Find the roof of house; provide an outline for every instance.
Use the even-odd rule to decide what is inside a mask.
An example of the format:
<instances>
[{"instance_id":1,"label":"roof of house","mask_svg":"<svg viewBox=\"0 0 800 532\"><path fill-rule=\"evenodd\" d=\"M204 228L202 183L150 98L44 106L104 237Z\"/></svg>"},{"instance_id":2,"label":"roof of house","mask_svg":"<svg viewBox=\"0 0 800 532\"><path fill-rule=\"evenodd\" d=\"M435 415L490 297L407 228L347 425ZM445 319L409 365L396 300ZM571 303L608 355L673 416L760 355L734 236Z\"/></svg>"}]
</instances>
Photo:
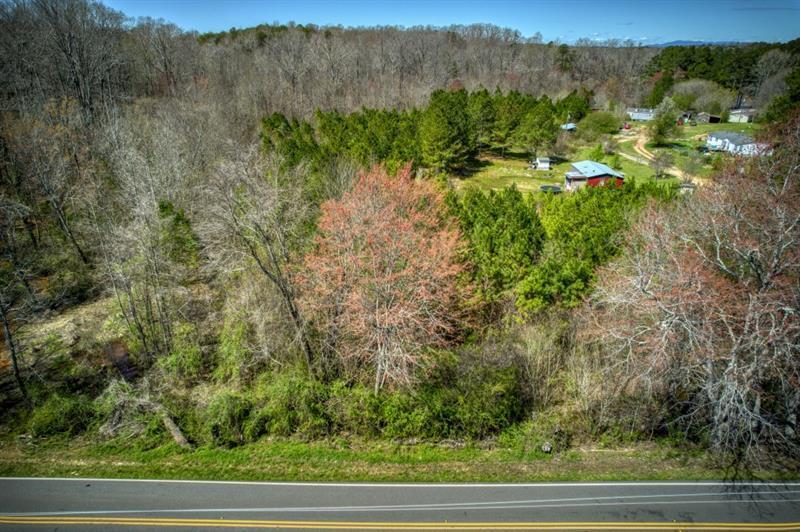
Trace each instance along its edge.
<instances>
[{"instance_id":1,"label":"roof of house","mask_svg":"<svg viewBox=\"0 0 800 532\"><path fill-rule=\"evenodd\" d=\"M730 110L730 114L734 114L751 115L755 114L755 110L751 108L740 108L738 109L732 109Z\"/></svg>"},{"instance_id":2,"label":"roof of house","mask_svg":"<svg viewBox=\"0 0 800 532\"><path fill-rule=\"evenodd\" d=\"M739 133L727 131L720 131L716 132L708 133L708 138L711 139L715 138L721 140L726 140L732 144L739 146L750 144L754 144L754 140L750 137Z\"/></svg>"},{"instance_id":3,"label":"roof of house","mask_svg":"<svg viewBox=\"0 0 800 532\"><path fill-rule=\"evenodd\" d=\"M548 163L550 162L550 158L548 157L537 157L536 160L538 162L544 162Z\"/></svg>"},{"instance_id":4,"label":"roof of house","mask_svg":"<svg viewBox=\"0 0 800 532\"><path fill-rule=\"evenodd\" d=\"M572 164L573 167L584 177L588 178L605 175L609 175L624 179L624 175L604 164L597 162L588 160L584 160Z\"/></svg>"},{"instance_id":5,"label":"roof of house","mask_svg":"<svg viewBox=\"0 0 800 532\"><path fill-rule=\"evenodd\" d=\"M572 130L577 128L576 124L571 122L569 123L568 123L561 125L561 129L568 130Z\"/></svg>"},{"instance_id":6,"label":"roof of house","mask_svg":"<svg viewBox=\"0 0 800 532\"><path fill-rule=\"evenodd\" d=\"M626 112L629 113L654 113L656 109L652 108L627 108Z\"/></svg>"}]
</instances>

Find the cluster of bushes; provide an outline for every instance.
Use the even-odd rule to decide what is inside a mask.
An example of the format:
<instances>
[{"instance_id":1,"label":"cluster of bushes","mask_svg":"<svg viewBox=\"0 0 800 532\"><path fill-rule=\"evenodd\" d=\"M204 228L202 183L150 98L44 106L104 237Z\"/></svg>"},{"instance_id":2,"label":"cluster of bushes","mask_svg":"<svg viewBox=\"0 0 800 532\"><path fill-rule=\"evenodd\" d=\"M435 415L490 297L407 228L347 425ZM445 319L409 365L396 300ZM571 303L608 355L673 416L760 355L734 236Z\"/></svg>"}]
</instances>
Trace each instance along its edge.
<instances>
[{"instance_id":1,"label":"cluster of bushes","mask_svg":"<svg viewBox=\"0 0 800 532\"><path fill-rule=\"evenodd\" d=\"M29 421L30 432L35 436L71 435L79 433L86 429L94 419L94 409L91 399L83 395L69 396L56 393L50 396L46 401L33 411Z\"/></svg>"},{"instance_id":2,"label":"cluster of bushes","mask_svg":"<svg viewBox=\"0 0 800 532\"><path fill-rule=\"evenodd\" d=\"M598 187L567 195L548 195L536 201L531 197L526 198L513 187L501 192L468 191L460 197L452 193L448 201L469 243L468 259L472 265L473 280L483 300L491 304L508 294L516 294L517 309L526 312L538 312L554 305L574 307L588 294L594 280L594 270L616 254L619 248L619 236L628 226L629 217L650 198L665 200L673 197L674 191L670 187L653 183L637 183L629 179L622 187Z\"/></svg>"},{"instance_id":3,"label":"cluster of bushes","mask_svg":"<svg viewBox=\"0 0 800 532\"><path fill-rule=\"evenodd\" d=\"M649 199L666 200L673 197L675 192L671 187L649 182L639 184L632 180L627 180L622 187L599 187L585 190L578 194L551 196L545 198L541 207L541 219L547 235L547 240L540 262L520 284L517 291L517 306L524 311L537 312L556 304L568 307L576 307L589 292L595 279L595 270L618 253L621 242L619 237L628 226L632 215Z\"/></svg>"},{"instance_id":4,"label":"cluster of bushes","mask_svg":"<svg viewBox=\"0 0 800 532\"><path fill-rule=\"evenodd\" d=\"M254 441L265 436L292 436L308 439L337 435L355 435L365 437L437 439L458 438L483 438L499 432L520 419L524 411L524 405L520 400L520 380L517 369L512 365L500 367L475 359L465 366L454 354L441 355L429 377L414 390L389 390L376 395L370 386L338 380L326 384L296 369L264 374L246 391L222 390L213 396L203 414L202 434L193 435L196 439L217 445L232 446Z\"/></svg>"}]
</instances>

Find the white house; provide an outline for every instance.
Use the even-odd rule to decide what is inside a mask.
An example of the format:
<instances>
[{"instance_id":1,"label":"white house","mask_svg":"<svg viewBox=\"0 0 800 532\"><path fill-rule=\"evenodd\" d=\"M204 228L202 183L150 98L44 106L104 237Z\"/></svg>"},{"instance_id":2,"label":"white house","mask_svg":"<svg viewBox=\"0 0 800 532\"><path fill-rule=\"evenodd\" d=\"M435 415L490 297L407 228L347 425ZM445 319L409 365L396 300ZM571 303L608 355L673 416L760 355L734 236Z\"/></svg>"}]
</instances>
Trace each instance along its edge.
<instances>
[{"instance_id":1,"label":"white house","mask_svg":"<svg viewBox=\"0 0 800 532\"><path fill-rule=\"evenodd\" d=\"M729 115L728 122L735 123L748 123L753 121L755 113L753 109L735 109L730 111Z\"/></svg>"},{"instance_id":2,"label":"white house","mask_svg":"<svg viewBox=\"0 0 800 532\"><path fill-rule=\"evenodd\" d=\"M726 131L710 132L706 140L706 145L710 151L724 151L736 155L743 155L748 156L757 155L764 152L768 147L764 144L758 143L750 137L739 133Z\"/></svg>"},{"instance_id":3,"label":"white house","mask_svg":"<svg viewBox=\"0 0 800 532\"><path fill-rule=\"evenodd\" d=\"M657 110L650 108L628 108L626 111L631 120L642 121L647 121L652 120L655 116Z\"/></svg>"}]
</instances>

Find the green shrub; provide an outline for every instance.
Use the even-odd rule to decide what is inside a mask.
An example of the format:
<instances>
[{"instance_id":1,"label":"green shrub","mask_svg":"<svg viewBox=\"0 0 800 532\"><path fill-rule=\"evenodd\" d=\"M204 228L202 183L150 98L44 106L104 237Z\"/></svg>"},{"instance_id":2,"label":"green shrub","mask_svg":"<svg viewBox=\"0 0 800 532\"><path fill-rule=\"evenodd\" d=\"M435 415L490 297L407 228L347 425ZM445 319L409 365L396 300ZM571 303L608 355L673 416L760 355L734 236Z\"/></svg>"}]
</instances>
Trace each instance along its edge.
<instances>
[{"instance_id":1,"label":"green shrub","mask_svg":"<svg viewBox=\"0 0 800 532\"><path fill-rule=\"evenodd\" d=\"M159 204L159 217L162 221L161 234L161 243L170 259L176 263L193 268L198 265L199 257L199 242L197 237L194 233L190 222L183 209L177 208L169 201L161 200Z\"/></svg>"},{"instance_id":2,"label":"green shrub","mask_svg":"<svg viewBox=\"0 0 800 532\"><path fill-rule=\"evenodd\" d=\"M58 434L65 434L70 435L82 432L92 421L94 414L91 401L86 396L66 396L58 394L54 394L34 410L29 422L29 429L34 436L46 436Z\"/></svg>"},{"instance_id":3,"label":"green shrub","mask_svg":"<svg viewBox=\"0 0 800 532\"><path fill-rule=\"evenodd\" d=\"M239 382L243 377L242 373L250 354L246 346L247 330L247 322L242 315L234 314L225 318L219 338L217 365L214 374L215 378L222 382Z\"/></svg>"},{"instance_id":4,"label":"green shrub","mask_svg":"<svg viewBox=\"0 0 800 532\"><path fill-rule=\"evenodd\" d=\"M256 385L255 393L257 406L247 423L247 439L254 440L263 434L286 436L295 434L308 438L322 436L328 433L329 425L325 407L328 391L322 383L309 377L298 368L282 372L264 375Z\"/></svg>"},{"instance_id":5,"label":"green shrub","mask_svg":"<svg viewBox=\"0 0 800 532\"><path fill-rule=\"evenodd\" d=\"M523 406L519 380L513 358L506 355L511 346L495 346L492 341L483 346L465 349L457 355L451 354L439 355L437 368L419 394L419 400L431 414L433 418L429 425L433 437L460 438L484 438L505 428L519 419Z\"/></svg>"},{"instance_id":6,"label":"green shrub","mask_svg":"<svg viewBox=\"0 0 800 532\"><path fill-rule=\"evenodd\" d=\"M546 454L541 448L548 443L552 452L564 452L570 448L574 435L573 426L555 412L548 411L535 414L532 420L527 421L510 426L498 436L498 445L512 450L521 458L527 456L541 456Z\"/></svg>"},{"instance_id":7,"label":"green shrub","mask_svg":"<svg viewBox=\"0 0 800 532\"><path fill-rule=\"evenodd\" d=\"M376 396L371 388L360 384L349 385L343 381L335 381L330 387L329 397L325 408L331 424L331 431L338 433L344 432L364 436L375 436L380 434L383 421L381 403L381 396Z\"/></svg>"},{"instance_id":8,"label":"green shrub","mask_svg":"<svg viewBox=\"0 0 800 532\"><path fill-rule=\"evenodd\" d=\"M202 375L204 368L204 362L202 352L197 339L198 335L197 329L193 324L181 323L175 327L173 338L173 345L169 354L159 360L160 367L170 376L188 382L194 382Z\"/></svg>"},{"instance_id":9,"label":"green shrub","mask_svg":"<svg viewBox=\"0 0 800 532\"><path fill-rule=\"evenodd\" d=\"M580 135L589 141L595 141L605 134L613 134L618 132L621 124L620 120L614 114L607 112L599 111L588 114L579 124L578 129Z\"/></svg>"},{"instance_id":10,"label":"green shrub","mask_svg":"<svg viewBox=\"0 0 800 532\"><path fill-rule=\"evenodd\" d=\"M167 391L161 396L160 401L165 410L179 427L187 439L191 442L205 442L212 443L215 441L210 436L208 409L202 409L192 400L190 396L182 394L173 394Z\"/></svg>"},{"instance_id":11,"label":"green shrub","mask_svg":"<svg viewBox=\"0 0 800 532\"><path fill-rule=\"evenodd\" d=\"M458 432L469 438L483 438L495 433L508 426L515 421L519 413L518 380L514 368L487 369L479 380L462 383L455 410L455 417L458 421Z\"/></svg>"},{"instance_id":12,"label":"green shrub","mask_svg":"<svg viewBox=\"0 0 800 532\"><path fill-rule=\"evenodd\" d=\"M415 437L428 438L439 436L438 425L428 405L408 393L398 392L386 394L381 403L382 435L391 438L411 438Z\"/></svg>"},{"instance_id":13,"label":"green shrub","mask_svg":"<svg viewBox=\"0 0 800 532\"><path fill-rule=\"evenodd\" d=\"M252 407L251 403L243 396L229 391L222 391L212 399L205 412L205 425L208 438L213 444L230 447L244 443L245 439L244 434L245 424Z\"/></svg>"}]
</instances>

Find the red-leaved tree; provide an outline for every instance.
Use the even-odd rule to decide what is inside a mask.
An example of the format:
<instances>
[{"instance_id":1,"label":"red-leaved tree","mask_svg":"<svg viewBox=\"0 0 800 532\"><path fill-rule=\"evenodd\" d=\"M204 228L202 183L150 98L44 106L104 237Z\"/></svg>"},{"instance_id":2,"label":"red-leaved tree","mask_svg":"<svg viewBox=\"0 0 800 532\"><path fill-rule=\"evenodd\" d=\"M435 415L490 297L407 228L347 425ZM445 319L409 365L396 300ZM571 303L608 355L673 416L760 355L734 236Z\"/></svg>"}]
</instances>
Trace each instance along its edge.
<instances>
[{"instance_id":1,"label":"red-leaved tree","mask_svg":"<svg viewBox=\"0 0 800 532\"><path fill-rule=\"evenodd\" d=\"M376 394L384 384L409 385L426 348L448 346L455 338L461 322L459 310L463 285L459 282L464 266L459 262L460 234L446 214L442 196L431 183L415 181L408 165L392 177L380 165L360 174L352 190L337 200L330 200L323 204L315 247L305 258L304 265L302 303L321 332L323 352L334 356L348 368L372 367Z\"/></svg>"}]
</instances>

